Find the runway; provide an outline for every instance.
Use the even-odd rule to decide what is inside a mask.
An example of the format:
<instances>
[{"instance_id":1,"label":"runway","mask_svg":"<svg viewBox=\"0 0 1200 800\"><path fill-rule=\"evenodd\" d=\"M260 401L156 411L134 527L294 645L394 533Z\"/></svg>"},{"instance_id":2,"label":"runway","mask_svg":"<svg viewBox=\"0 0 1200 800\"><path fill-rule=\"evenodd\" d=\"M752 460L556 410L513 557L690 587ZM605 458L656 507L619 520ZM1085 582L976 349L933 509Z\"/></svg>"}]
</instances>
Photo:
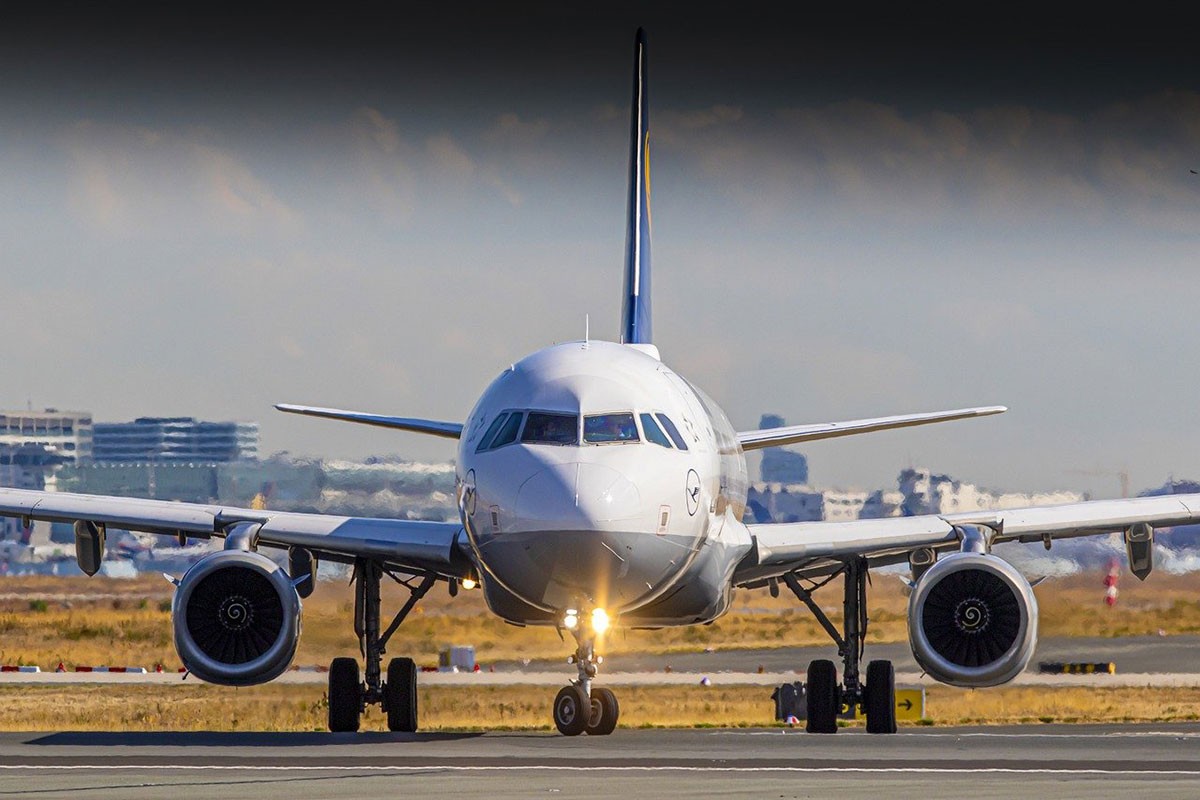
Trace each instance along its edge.
<instances>
[{"instance_id":1,"label":"runway","mask_svg":"<svg viewBox=\"0 0 1200 800\"><path fill-rule=\"evenodd\" d=\"M1039 796L1070 797L1122 796L1179 797L1200 795L1200 724L1092 725L907 730L894 736L873 736L854 730L823 737L790 730L621 730L609 737L568 738L542 733L441 734L74 733L0 734L0 796L17 796L118 798L250 798L265 800L336 796L342 800L410 795L502 798L564 795L694 797L878 797L880 792L932 798Z\"/></svg>"},{"instance_id":2,"label":"runway","mask_svg":"<svg viewBox=\"0 0 1200 800\"><path fill-rule=\"evenodd\" d=\"M1028 670L1013 681L1014 685L1055 686L1200 686L1200 636L1085 638L1058 638L1042 640ZM708 677L714 684L771 686L802 679L809 660L837 657L832 647L797 647L787 648L683 652L668 654L620 654L607 657L600 676L608 685L689 685ZM526 662L502 661L487 665L480 673L421 673L419 680L424 685L562 685L572 670L561 660L535 660ZM141 683L172 684L183 679L179 673L28 673L0 672L0 683L49 684ZM907 643L869 644L864 660L880 658L894 661L900 685L914 686L935 684L917 667ZM1036 668L1039 661L1113 662L1118 666L1116 675L1039 675ZM276 679L279 683L326 684L327 673L315 671L290 671Z\"/></svg>"},{"instance_id":3,"label":"runway","mask_svg":"<svg viewBox=\"0 0 1200 800\"><path fill-rule=\"evenodd\" d=\"M1038 661L1069 662L1116 662L1118 675L1126 673L1143 673L1200 674L1200 636L1190 635L1136 636L1114 638L1086 637L1056 637L1040 639L1027 674L1036 673ZM604 672L663 672L669 665L672 670L689 672L720 671L755 673L761 666L765 672L778 674L805 669L811 660L821 658L837 659L834 646L706 651L702 650L665 654L616 654L606 658ZM864 659L887 659L893 662L898 672L920 673L907 642L891 643L868 643ZM497 671L550 671L561 668L562 660L536 660L530 662L500 661L495 664Z\"/></svg>"},{"instance_id":4,"label":"runway","mask_svg":"<svg viewBox=\"0 0 1200 800\"><path fill-rule=\"evenodd\" d=\"M804 672L738 672L717 669L700 671L644 672L622 672L600 673L601 682L610 686L642 686L695 685L707 680L707 685L720 686L754 685L768 687L804 679ZM1021 686L1066 687L1073 686L1118 688L1123 687L1200 687L1200 672L1056 675L1041 675L1027 671L1006 685ZM566 668L553 671L520 671L487 673L421 673L418 679L421 686L535 686L556 687L565 684L572 675ZM51 685L136 685L140 684L179 685L184 679L182 674L71 673L0 673L0 684ZM286 672L272 683L324 685L328 682L328 672ZM918 672L896 672L896 682L899 687L937 686L937 680ZM198 679L189 676L188 682L200 683Z\"/></svg>"}]
</instances>

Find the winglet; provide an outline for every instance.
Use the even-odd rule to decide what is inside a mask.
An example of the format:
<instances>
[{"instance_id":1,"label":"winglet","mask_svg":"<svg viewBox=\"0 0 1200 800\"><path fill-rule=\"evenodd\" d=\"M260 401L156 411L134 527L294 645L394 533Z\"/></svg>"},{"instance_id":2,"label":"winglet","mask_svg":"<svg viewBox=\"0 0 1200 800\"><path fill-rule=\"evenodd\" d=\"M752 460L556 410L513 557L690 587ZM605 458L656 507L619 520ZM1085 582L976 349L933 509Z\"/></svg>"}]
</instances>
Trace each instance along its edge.
<instances>
[{"instance_id":1,"label":"winglet","mask_svg":"<svg viewBox=\"0 0 1200 800\"><path fill-rule=\"evenodd\" d=\"M631 139L627 231L621 341L627 344L652 344L650 187L648 102L647 93L646 32L640 27L636 32L631 119Z\"/></svg>"}]
</instances>

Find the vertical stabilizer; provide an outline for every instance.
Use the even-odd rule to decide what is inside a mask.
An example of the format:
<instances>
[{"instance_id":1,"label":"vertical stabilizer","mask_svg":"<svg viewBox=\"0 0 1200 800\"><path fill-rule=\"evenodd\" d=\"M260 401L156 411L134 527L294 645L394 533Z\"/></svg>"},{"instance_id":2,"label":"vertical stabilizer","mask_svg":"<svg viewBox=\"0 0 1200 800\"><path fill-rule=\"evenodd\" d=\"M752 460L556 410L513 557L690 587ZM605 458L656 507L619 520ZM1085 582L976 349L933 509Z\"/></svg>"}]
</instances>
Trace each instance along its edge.
<instances>
[{"instance_id":1,"label":"vertical stabilizer","mask_svg":"<svg viewBox=\"0 0 1200 800\"><path fill-rule=\"evenodd\" d=\"M652 343L651 268L650 178L649 173L649 134L647 88L646 43L646 32L640 27L636 33L631 122L631 144L626 251L621 341L628 344Z\"/></svg>"}]
</instances>

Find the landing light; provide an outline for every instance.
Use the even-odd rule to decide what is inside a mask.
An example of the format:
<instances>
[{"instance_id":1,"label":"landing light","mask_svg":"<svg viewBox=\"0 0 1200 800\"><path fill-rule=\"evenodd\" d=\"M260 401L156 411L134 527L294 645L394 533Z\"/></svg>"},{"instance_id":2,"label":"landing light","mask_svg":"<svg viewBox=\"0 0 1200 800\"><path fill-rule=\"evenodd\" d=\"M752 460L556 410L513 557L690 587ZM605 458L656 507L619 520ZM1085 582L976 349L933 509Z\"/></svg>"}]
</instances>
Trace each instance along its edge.
<instances>
[{"instance_id":1,"label":"landing light","mask_svg":"<svg viewBox=\"0 0 1200 800\"><path fill-rule=\"evenodd\" d=\"M470 578L465 578L461 581L461 585L463 589L470 590L475 588L477 584L476 581Z\"/></svg>"},{"instance_id":2,"label":"landing light","mask_svg":"<svg viewBox=\"0 0 1200 800\"><path fill-rule=\"evenodd\" d=\"M562 625L569 630L574 630L577 628L579 620L577 611L574 609L568 609L564 615Z\"/></svg>"},{"instance_id":3,"label":"landing light","mask_svg":"<svg viewBox=\"0 0 1200 800\"><path fill-rule=\"evenodd\" d=\"M593 629L595 633L600 634L604 632L608 629L610 622L606 611L600 608L597 608L592 611L591 620Z\"/></svg>"}]
</instances>

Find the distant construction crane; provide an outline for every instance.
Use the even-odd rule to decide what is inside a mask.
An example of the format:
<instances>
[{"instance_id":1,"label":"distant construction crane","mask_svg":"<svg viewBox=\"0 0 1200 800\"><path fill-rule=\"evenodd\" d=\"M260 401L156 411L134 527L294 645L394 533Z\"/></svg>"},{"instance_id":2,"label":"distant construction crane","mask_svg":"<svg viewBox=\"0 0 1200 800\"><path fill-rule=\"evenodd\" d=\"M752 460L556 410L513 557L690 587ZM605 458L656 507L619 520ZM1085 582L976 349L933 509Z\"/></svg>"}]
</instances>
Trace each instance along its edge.
<instances>
[{"instance_id":1,"label":"distant construction crane","mask_svg":"<svg viewBox=\"0 0 1200 800\"><path fill-rule=\"evenodd\" d=\"M1120 483L1121 498L1129 498L1130 484L1129 474L1127 469L1115 470L1099 468L1093 469L1075 469L1067 470L1066 473L1085 476L1098 477L1117 477Z\"/></svg>"}]
</instances>

